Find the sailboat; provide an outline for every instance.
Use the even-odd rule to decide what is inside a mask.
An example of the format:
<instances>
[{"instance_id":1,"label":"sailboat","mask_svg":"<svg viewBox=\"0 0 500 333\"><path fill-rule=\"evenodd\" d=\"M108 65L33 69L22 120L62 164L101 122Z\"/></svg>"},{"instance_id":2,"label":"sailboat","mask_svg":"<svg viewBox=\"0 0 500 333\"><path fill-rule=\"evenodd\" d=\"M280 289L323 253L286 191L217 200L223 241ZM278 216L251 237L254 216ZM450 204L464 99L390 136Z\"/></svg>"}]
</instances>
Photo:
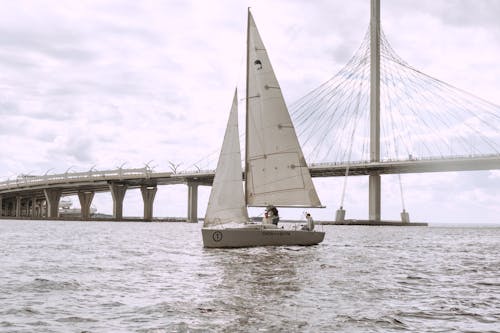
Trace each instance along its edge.
<instances>
[{"instance_id":1,"label":"sailboat","mask_svg":"<svg viewBox=\"0 0 500 333\"><path fill-rule=\"evenodd\" d=\"M214 248L295 245L314 245L323 241L325 233L321 231L283 229L272 223L250 223L248 215L247 207L322 207L313 183L278 82L251 13L249 9L248 14L247 47L246 118L245 145L245 191L243 185L238 125L238 106L237 89L235 92L206 212L202 234L204 247Z\"/></svg>"}]
</instances>

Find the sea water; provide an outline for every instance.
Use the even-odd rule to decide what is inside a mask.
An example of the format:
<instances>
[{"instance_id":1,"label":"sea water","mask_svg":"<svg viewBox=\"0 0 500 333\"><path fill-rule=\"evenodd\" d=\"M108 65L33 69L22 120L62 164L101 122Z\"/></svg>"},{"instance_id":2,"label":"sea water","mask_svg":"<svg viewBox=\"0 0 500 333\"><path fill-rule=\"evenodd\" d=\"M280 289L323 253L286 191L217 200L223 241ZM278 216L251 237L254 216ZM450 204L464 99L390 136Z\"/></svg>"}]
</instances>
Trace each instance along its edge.
<instances>
[{"instance_id":1,"label":"sea water","mask_svg":"<svg viewBox=\"0 0 500 333\"><path fill-rule=\"evenodd\" d=\"M322 244L309 247L270 247L235 249L203 249L199 224L174 223L25 221L0 220L0 332L381 332L500 332L500 228L323 226L327 236Z\"/></svg>"}]
</instances>

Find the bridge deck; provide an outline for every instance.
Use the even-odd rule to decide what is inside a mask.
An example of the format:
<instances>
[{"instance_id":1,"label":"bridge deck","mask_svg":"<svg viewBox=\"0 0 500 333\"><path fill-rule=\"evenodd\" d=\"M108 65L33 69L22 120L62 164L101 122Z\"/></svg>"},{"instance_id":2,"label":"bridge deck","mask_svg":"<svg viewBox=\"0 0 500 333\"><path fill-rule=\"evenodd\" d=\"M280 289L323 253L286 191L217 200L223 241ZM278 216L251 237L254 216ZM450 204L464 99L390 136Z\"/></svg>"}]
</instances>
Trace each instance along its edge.
<instances>
[{"instance_id":1,"label":"bridge deck","mask_svg":"<svg viewBox=\"0 0 500 333\"><path fill-rule=\"evenodd\" d=\"M100 192L109 191L109 184L115 182L127 184L129 188L137 188L144 185L150 186L194 183L201 185L211 185L214 175L214 170L181 173L163 172L153 172L148 168L143 169L113 170L38 176L26 176L21 179L0 182L0 194L6 197L16 195L42 195L43 189L52 188L60 188L64 195L71 195L83 190ZM312 177L335 177L344 176L348 167L349 169L348 175L352 176L376 174L395 174L460 171L470 171L500 169L500 155L486 155L482 156L461 157L441 159L426 159L398 161L336 163L311 164L309 168Z\"/></svg>"}]
</instances>

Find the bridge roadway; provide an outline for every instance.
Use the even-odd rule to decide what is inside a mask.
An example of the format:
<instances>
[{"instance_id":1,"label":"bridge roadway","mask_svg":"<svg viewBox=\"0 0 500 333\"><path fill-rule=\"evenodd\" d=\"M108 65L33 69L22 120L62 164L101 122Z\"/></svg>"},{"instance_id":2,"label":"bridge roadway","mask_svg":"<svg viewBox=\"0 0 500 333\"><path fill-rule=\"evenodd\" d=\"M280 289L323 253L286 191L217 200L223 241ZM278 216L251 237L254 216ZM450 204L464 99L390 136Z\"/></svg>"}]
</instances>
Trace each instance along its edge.
<instances>
[{"instance_id":1,"label":"bridge roadway","mask_svg":"<svg viewBox=\"0 0 500 333\"><path fill-rule=\"evenodd\" d=\"M140 188L144 199L144 218L149 221L152 217L152 208L157 186L162 185L184 184L188 185L188 220L197 221L197 186L202 185L210 186L213 180L214 170L175 173L171 172L154 172L146 167L141 169L123 169L81 172L36 176L24 175L12 180L0 182L0 204L2 216L43 216L57 218L57 209L61 195L79 195L81 207L88 206L87 212L95 192L110 191L113 198L115 219L123 219L122 210L123 198L127 189ZM459 156L448 158L413 159L401 161L393 161L369 162L365 161L346 163L332 163L310 164L310 170L312 177L335 177L344 176L348 167L349 176L355 176L375 174L393 174L462 171L487 170L500 169L500 154L493 155ZM84 219L90 217L83 210Z\"/></svg>"}]
</instances>

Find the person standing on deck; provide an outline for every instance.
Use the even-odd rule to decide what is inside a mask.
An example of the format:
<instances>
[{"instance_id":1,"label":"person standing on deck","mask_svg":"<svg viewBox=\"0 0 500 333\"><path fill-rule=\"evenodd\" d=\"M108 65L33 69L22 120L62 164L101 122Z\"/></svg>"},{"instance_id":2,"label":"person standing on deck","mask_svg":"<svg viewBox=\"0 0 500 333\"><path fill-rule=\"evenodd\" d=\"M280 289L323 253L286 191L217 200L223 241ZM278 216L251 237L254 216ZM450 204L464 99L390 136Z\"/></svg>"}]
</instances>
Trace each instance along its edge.
<instances>
[{"instance_id":1,"label":"person standing on deck","mask_svg":"<svg viewBox=\"0 0 500 333\"><path fill-rule=\"evenodd\" d=\"M306 213L306 215L307 225L301 228L303 229L301 230L312 231L314 230L314 222L310 213Z\"/></svg>"}]
</instances>

